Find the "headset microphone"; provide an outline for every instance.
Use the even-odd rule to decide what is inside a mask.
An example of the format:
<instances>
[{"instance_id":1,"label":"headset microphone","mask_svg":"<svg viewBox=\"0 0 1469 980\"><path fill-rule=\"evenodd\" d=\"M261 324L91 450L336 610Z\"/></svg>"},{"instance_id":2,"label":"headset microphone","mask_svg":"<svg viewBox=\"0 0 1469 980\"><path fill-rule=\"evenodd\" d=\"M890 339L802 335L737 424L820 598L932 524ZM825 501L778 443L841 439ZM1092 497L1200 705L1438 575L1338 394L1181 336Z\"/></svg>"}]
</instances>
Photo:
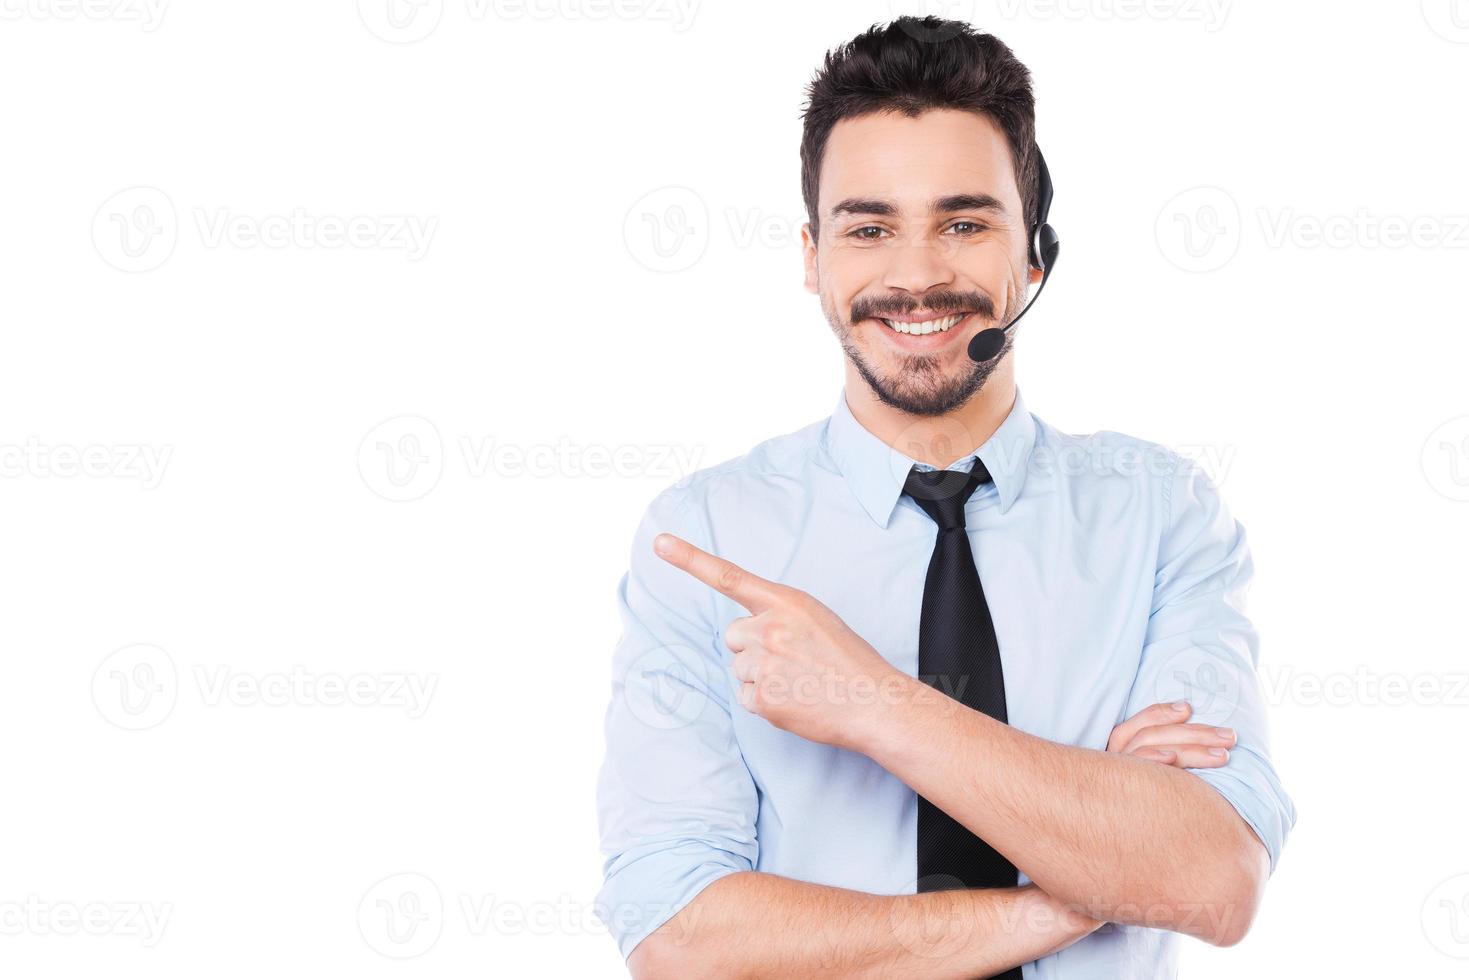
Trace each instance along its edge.
<instances>
[{"instance_id":1,"label":"headset microphone","mask_svg":"<svg viewBox=\"0 0 1469 980\"><path fill-rule=\"evenodd\" d=\"M1042 269L1042 278L1035 294L1020 313L1004 328L992 327L978 333L968 344L968 354L976 362L988 361L998 355L1004 347L1007 338L1040 296L1050 276L1059 252L1059 240L1056 232L1047 220L1053 193L1053 187L1045 160L1037 147L1038 175L1038 202L1036 227L1030 249L1030 261L1033 266Z\"/></svg>"}]
</instances>

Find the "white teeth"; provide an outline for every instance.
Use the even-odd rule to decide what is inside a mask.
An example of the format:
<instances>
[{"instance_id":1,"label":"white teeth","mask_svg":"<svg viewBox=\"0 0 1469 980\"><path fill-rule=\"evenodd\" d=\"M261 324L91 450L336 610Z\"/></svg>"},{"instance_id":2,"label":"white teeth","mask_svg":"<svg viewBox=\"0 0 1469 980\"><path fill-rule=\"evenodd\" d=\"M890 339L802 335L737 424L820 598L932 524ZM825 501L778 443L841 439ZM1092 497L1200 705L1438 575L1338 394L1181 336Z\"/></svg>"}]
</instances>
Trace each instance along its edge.
<instances>
[{"instance_id":1,"label":"white teeth","mask_svg":"<svg viewBox=\"0 0 1469 980\"><path fill-rule=\"evenodd\" d=\"M934 332L941 332L946 331L963 319L966 314L960 314L940 318L919 323L911 323L884 319L883 322L896 331L913 335L924 335Z\"/></svg>"}]
</instances>

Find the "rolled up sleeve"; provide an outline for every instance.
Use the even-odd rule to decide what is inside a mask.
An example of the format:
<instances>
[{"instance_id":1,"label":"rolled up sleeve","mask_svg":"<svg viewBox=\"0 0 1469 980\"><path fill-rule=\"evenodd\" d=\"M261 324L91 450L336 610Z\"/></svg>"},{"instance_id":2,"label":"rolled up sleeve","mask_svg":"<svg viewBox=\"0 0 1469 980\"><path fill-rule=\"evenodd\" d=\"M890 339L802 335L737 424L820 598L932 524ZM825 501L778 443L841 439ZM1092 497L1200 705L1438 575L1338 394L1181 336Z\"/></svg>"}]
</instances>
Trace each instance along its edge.
<instances>
[{"instance_id":1,"label":"rolled up sleeve","mask_svg":"<svg viewBox=\"0 0 1469 980\"><path fill-rule=\"evenodd\" d=\"M737 744L731 721L721 629L715 629L713 591L652 553L653 536L666 530L707 549L709 539L698 508L690 504L686 480L663 491L647 508L634 536L629 568L616 591L623 630L613 654L611 699L605 717L605 752L597 783L597 806L604 879L593 910L610 930L625 960L643 938L675 915L705 887L726 874L753 869L758 855L756 835L757 790Z\"/></svg>"},{"instance_id":2,"label":"rolled up sleeve","mask_svg":"<svg viewBox=\"0 0 1469 980\"><path fill-rule=\"evenodd\" d=\"M1230 727L1238 734L1228 762L1222 768L1189 770L1226 798L1267 848L1272 874L1297 814L1271 762L1266 701L1259 678L1259 636L1245 612L1246 595L1253 576L1253 565L1244 528L1230 516L1213 481L1194 463L1177 456L1175 469L1163 485L1165 515L1153 597L1138 679L1129 698L1128 717L1151 704L1182 699L1193 704L1190 722Z\"/></svg>"}]
</instances>

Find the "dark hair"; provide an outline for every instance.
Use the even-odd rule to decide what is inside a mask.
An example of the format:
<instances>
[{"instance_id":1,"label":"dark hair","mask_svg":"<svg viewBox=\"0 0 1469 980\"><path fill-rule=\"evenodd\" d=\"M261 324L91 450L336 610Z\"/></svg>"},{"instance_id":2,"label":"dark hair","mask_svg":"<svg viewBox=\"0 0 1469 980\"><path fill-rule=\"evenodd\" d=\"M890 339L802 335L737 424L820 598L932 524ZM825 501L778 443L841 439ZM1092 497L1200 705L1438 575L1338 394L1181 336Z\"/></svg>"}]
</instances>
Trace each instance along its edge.
<instances>
[{"instance_id":1,"label":"dark hair","mask_svg":"<svg viewBox=\"0 0 1469 980\"><path fill-rule=\"evenodd\" d=\"M1007 136L1023 209L1028 241L1034 228L1038 203L1033 97L1029 70L1015 57L1009 47L992 35L975 32L967 23L930 17L902 16L885 27L877 25L828 53L808 89L808 102L803 111L802 162L802 193L814 240L819 233L818 192L821 163L830 134L837 121L878 111L896 111L912 117L931 109L958 109L987 114Z\"/></svg>"}]
</instances>

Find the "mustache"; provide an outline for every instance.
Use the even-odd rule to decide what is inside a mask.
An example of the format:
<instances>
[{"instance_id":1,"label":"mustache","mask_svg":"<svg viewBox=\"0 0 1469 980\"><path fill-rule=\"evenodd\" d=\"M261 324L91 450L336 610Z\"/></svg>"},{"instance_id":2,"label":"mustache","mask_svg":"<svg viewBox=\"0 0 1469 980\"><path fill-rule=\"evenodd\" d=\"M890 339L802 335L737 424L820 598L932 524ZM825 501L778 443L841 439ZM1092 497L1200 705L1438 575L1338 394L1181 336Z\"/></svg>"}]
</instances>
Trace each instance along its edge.
<instances>
[{"instance_id":1,"label":"mustache","mask_svg":"<svg viewBox=\"0 0 1469 980\"><path fill-rule=\"evenodd\" d=\"M892 315L904 315L923 310L941 315L964 312L977 313L986 319L995 319L994 303L988 296L978 292L966 293L950 291L940 291L924 296L921 301L908 297L872 298L855 300L851 312L851 322L855 323L861 320Z\"/></svg>"}]
</instances>

